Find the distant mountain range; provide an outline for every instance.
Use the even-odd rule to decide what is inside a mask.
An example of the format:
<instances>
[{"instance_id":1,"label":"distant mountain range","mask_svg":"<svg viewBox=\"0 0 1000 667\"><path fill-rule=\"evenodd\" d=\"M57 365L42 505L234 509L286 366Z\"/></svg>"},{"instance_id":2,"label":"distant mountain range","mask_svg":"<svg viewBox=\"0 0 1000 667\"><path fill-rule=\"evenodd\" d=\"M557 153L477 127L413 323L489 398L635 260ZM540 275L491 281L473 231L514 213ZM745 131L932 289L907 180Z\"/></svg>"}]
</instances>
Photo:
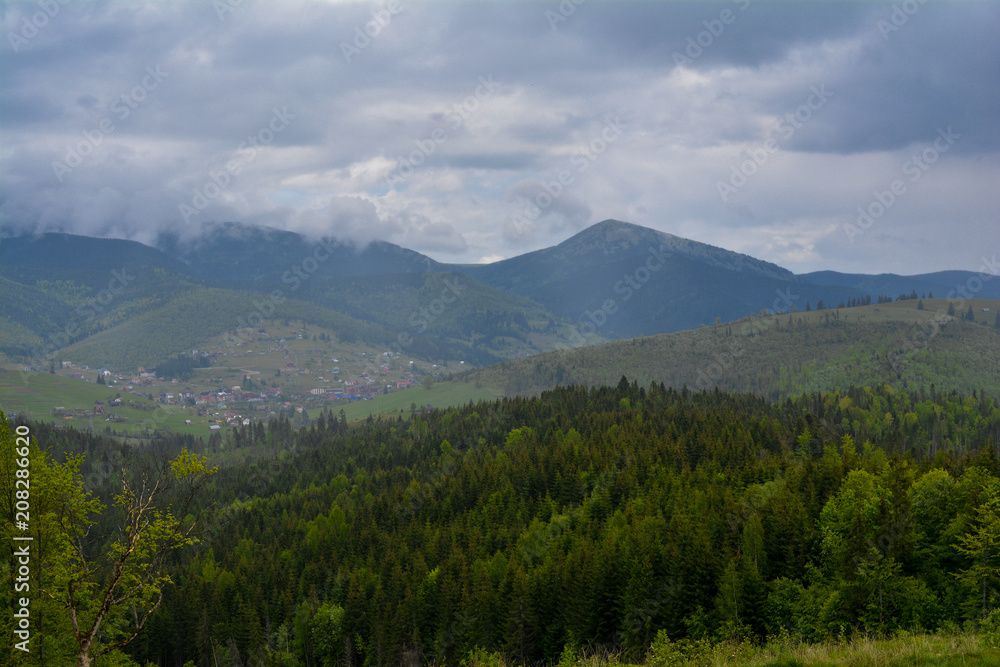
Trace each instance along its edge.
<instances>
[{"instance_id":1,"label":"distant mountain range","mask_svg":"<svg viewBox=\"0 0 1000 667\"><path fill-rule=\"evenodd\" d=\"M976 274L954 270L913 276L848 274L826 271L798 275L769 262L625 222L605 220L554 246L487 265L446 264L388 242L374 242L360 249L331 239L315 241L291 232L228 223L216 225L194 243L164 236L156 248L129 241L55 233L0 238L0 289L5 309L0 316L0 353L20 360L58 339L75 345L101 332L102 349L113 347L116 337L141 335L134 318L201 332L234 330L233 308L211 309L211 299L251 304L253 295L281 294L300 317L312 305L323 322L338 322L387 346L403 335L420 338L427 354L436 359L465 359L480 365L563 346L685 330L767 311L784 312L867 299L913 293L943 297ZM191 299L199 321L171 325L164 309L183 310L183 299ZM185 332L178 331L176 348L144 353L166 357L189 346ZM1000 280L983 284L977 298L1000 298ZM158 340L172 339L158 329Z\"/></svg>"}]
</instances>

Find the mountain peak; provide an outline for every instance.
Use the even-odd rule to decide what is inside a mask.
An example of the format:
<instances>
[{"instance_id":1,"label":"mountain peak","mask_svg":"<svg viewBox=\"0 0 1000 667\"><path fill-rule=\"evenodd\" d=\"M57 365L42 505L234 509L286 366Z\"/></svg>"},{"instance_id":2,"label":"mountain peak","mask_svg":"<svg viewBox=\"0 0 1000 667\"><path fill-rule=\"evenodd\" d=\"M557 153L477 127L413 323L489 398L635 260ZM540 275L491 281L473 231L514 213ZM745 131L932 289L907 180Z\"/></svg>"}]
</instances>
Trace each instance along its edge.
<instances>
[{"instance_id":1,"label":"mountain peak","mask_svg":"<svg viewBox=\"0 0 1000 667\"><path fill-rule=\"evenodd\" d=\"M676 254L735 272L748 272L784 280L795 280L794 274L781 266L742 254L631 223L608 218L591 226L553 248L559 257L565 259L595 252L607 256L642 246L653 247L659 252ZM643 253L648 249L642 248Z\"/></svg>"}]
</instances>

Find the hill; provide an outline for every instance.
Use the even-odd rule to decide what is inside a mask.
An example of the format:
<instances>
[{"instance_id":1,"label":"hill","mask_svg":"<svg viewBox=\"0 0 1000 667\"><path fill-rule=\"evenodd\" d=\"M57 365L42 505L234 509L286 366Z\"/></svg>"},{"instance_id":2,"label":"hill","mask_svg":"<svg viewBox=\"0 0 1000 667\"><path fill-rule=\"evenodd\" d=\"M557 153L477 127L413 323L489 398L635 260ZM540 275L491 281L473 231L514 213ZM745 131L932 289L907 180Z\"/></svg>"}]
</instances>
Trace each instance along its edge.
<instances>
[{"instance_id":1,"label":"hill","mask_svg":"<svg viewBox=\"0 0 1000 667\"><path fill-rule=\"evenodd\" d=\"M880 294L946 293L948 284L968 284L969 272L946 272L916 276L871 276L825 272L796 276L782 267L731 251L619 221L608 220L592 226L560 244L489 265L466 266L441 264L417 252L379 241L360 248L331 239L312 240L292 232L227 223L213 226L203 238L185 241L165 236L155 249L134 242L54 234L0 240L0 286L10 307L0 314L0 352L10 361L25 364L41 358L43 367L61 350L97 364L155 363L234 326L256 310L252 303L271 300L277 316L341 327L344 339L364 335L368 344L398 347L427 361L455 360L481 366L564 347L692 329L758 314L871 302ZM1000 290L1000 284L984 283L980 296ZM528 380L512 385L526 391L536 384Z\"/></svg>"},{"instance_id":2,"label":"hill","mask_svg":"<svg viewBox=\"0 0 1000 667\"><path fill-rule=\"evenodd\" d=\"M832 271L821 271L799 275L800 280L818 285L851 287L870 294L888 295L894 298L902 294L910 294L915 291L919 294L933 294L939 298L943 298L961 286L978 284L981 288L971 294L977 298L992 299L1000 299L1000 281L982 281L976 273L967 271L945 271L909 276L901 276L894 274L869 275L865 274L849 274Z\"/></svg>"},{"instance_id":3,"label":"hill","mask_svg":"<svg viewBox=\"0 0 1000 667\"><path fill-rule=\"evenodd\" d=\"M809 391L831 391L840 387L890 384L903 387L972 392L976 389L1000 394L1000 329L994 327L1000 300L969 300L955 317L948 315L949 300L926 299L860 307L762 316L700 329L557 351L464 373L460 378L510 394L533 395L558 385L577 384L596 386L612 383L623 374L642 383L663 382L669 386L750 392L774 398ZM975 323L960 319L972 307Z\"/></svg>"}]
</instances>

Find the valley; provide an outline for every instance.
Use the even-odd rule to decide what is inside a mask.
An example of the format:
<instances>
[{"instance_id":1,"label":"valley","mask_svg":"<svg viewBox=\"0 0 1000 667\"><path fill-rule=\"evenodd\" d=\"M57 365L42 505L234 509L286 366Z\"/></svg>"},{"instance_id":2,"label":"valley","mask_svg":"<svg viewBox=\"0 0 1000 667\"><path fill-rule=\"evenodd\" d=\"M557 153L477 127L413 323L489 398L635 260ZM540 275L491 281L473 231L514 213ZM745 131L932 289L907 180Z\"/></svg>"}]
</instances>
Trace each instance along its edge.
<instances>
[{"instance_id":1,"label":"valley","mask_svg":"<svg viewBox=\"0 0 1000 667\"><path fill-rule=\"evenodd\" d=\"M0 667L984 667L1000 665L1000 1L531 2L16 0L0 4L6 35L0 80L0 536Z\"/></svg>"},{"instance_id":2,"label":"valley","mask_svg":"<svg viewBox=\"0 0 1000 667\"><path fill-rule=\"evenodd\" d=\"M766 262L634 225L606 220L554 247L485 266L444 265L391 244L378 243L359 249L330 240L311 241L292 233L222 224L198 246L162 245L173 254L131 242L55 235L0 240L0 275L8 308L0 316L1 407L35 418L137 437L161 429L202 437L225 436L234 425L286 416L304 425L319 410L344 411L349 419L412 412L501 396L532 395L565 384L612 385L623 375L668 386L750 392L773 398L852 385L894 384L903 388L969 391L998 388L1000 281L980 280L973 272L948 272L911 277L850 275L824 271L801 277ZM134 402L110 417L104 400L120 395ZM74 246L87 250L97 263L118 267L106 272L82 261ZM180 361L184 376L156 371ZM147 411L155 405L156 419L129 410Z\"/></svg>"}]
</instances>

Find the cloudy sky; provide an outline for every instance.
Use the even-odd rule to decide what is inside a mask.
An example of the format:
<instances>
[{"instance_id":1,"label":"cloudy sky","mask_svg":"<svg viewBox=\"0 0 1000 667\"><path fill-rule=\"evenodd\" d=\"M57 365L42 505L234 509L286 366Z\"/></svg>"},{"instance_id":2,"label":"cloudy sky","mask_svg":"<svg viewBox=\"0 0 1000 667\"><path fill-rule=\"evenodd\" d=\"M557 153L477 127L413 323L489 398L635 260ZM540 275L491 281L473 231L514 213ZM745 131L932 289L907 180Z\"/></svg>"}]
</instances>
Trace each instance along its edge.
<instances>
[{"instance_id":1,"label":"cloudy sky","mask_svg":"<svg viewBox=\"0 0 1000 667\"><path fill-rule=\"evenodd\" d=\"M0 225L10 230L59 230L153 242L164 229L195 237L207 222L232 220L363 241L383 238L448 262L490 261L551 245L606 217L625 220L773 261L797 272L825 269L905 273L976 268L1000 246L1000 3L907 0L901 3L760 1L702 2L565 0L558 2L255 2L251 0L90 2L43 0L3 4L0 55Z\"/></svg>"}]
</instances>

